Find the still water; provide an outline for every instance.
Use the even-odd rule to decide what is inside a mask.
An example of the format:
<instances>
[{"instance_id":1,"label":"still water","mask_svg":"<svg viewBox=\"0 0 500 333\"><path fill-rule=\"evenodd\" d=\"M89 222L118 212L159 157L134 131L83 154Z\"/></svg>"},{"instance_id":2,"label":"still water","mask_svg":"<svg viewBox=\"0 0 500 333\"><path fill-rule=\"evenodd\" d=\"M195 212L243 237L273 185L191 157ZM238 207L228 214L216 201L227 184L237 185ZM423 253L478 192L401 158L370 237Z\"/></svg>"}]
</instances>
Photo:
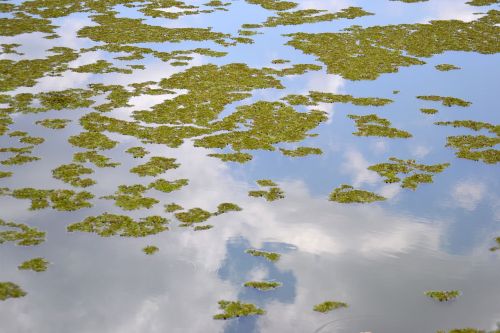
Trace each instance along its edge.
<instances>
[{"instance_id":1,"label":"still water","mask_svg":"<svg viewBox=\"0 0 500 333\"><path fill-rule=\"evenodd\" d=\"M0 333L126 332L383 332L496 332L500 327L500 208L498 82L500 53L498 1L437 0L405 1L401 0L283 1L279 0L195 1L108 0L99 2L58 0L0 1L0 135ZM427 295L430 290L456 295L442 302Z\"/></svg>"}]
</instances>

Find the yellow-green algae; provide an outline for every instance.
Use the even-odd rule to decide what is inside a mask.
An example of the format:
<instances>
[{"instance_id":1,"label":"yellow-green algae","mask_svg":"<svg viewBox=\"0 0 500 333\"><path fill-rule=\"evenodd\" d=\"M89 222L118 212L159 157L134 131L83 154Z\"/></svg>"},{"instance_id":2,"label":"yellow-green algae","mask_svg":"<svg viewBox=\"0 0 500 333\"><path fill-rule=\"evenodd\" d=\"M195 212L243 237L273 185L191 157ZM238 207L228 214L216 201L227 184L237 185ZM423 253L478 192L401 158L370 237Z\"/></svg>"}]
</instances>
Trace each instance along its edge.
<instances>
[{"instance_id":1,"label":"yellow-green algae","mask_svg":"<svg viewBox=\"0 0 500 333\"><path fill-rule=\"evenodd\" d=\"M425 295L431 298L440 302L444 302L449 301L455 299L461 295L460 291L456 290L452 290L450 291L427 291L426 290Z\"/></svg>"},{"instance_id":2,"label":"yellow-green algae","mask_svg":"<svg viewBox=\"0 0 500 333\"><path fill-rule=\"evenodd\" d=\"M216 153L208 154L208 156L218 158L221 160L225 162L230 162L245 163L253 159L253 155L246 153L237 152L235 153Z\"/></svg>"},{"instance_id":3,"label":"yellow-green algae","mask_svg":"<svg viewBox=\"0 0 500 333\"><path fill-rule=\"evenodd\" d=\"M425 114L434 114L438 113L438 110L433 108L421 108L420 111Z\"/></svg>"},{"instance_id":4,"label":"yellow-green algae","mask_svg":"<svg viewBox=\"0 0 500 333\"><path fill-rule=\"evenodd\" d=\"M183 207L175 203L164 204L165 210L165 211L170 213L173 212L184 209Z\"/></svg>"},{"instance_id":5,"label":"yellow-green algae","mask_svg":"<svg viewBox=\"0 0 500 333\"><path fill-rule=\"evenodd\" d=\"M52 119L46 119L38 121L34 123L50 129L63 129L72 121L68 119L62 119L54 118Z\"/></svg>"},{"instance_id":6,"label":"yellow-green algae","mask_svg":"<svg viewBox=\"0 0 500 333\"><path fill-rule=\"evenodd\" d=\"M212 226L214 225L198 225L196 226L195 226L193 230L195 231L199 231L208 230L214 227Z\"/></svg>"},{"instance_id":7,"label":"yellow-green algae","mask_svg":"<svg viewBox=\"0 0 500 333\"><path fill-rule=\"evenodd\" d=\"M131 154L133 157L134 158L142 158L149 153L145 148L141 147L132 147L128 149L124 152Z\"/></svg>"},{"instance_id":8,"label":"yellow-green algae","mask_svg":"<svg viewBox=\"0 0 500 333\"><path fill-rule=\"evenodd\" d=\"M370 114L365 116L353 115L348 115L348 117L354 120L356 124L358 131L353 133L354 135L359 136L375 136L391 138L409 138L413 136L409 132L391 127L391 123L388 119L381 118L374 114Z\"/></svg>"},{"instance_id":9,"label":"yellow-green algae","mask_svg":"<svg viewBox=\"0 0 500 333\"><path fill-rule=\"evenodd\" d=\"M281 255L279 253L264 251L253 249L248 249L244 252L253 256L258 257L262 257L272 262L276 262L280 259Z\"/></svg>"},{"instance_id":10,"label":"yellow-green algae","mask_svg":"<svg viewBox=\"0 0 500 333\"><path fill-rule=\"evenodd\" d=\"M85 191L77 192L70 190L58 189L60 190L45 190L30 188L21 188L13 190L10 194L13 197L17 199L27 199L31 201L30 210L36 210L51 207L59 211L72 211L84 208L89 208L93 206L89 201L87 201L95 197L90 193Z\"/></svg>"},{"instance_id":11,"label":"yellow-green algae","mask_svg":"<svg viewBox=\"0 0 500 333\"><path fill-rule=\"evenodd\" d=\"M172 181L168 181L164 179L157 179L157 180L149 184L149 188L153 188L157 190L165 193L169 193L180 189L185 186L189 184L189 180L187 179L179 179Z\"/></svg>"},{"instance_id":12,"label":"yellow-green algae","mask_svg":"<svg viewBox=\"0 0 500 333\"><path fill-rule=\"evenodd\" d=\"M309 147L298 147L297 149L291 150L280 148L280 151L284 154L282 155L293 157L302 157L310 155L320 155L324 152L319 148Z\"/></svg>"},{"instance_id":13,"label":"yellow-green algae","mask_svg":"<svg viewBox=\"0 0 500 333\"><path fill-rule=\"evenodd\" d=\"M95 233L102 237L108 237L117 235L123 237L144 237L162 232L168 229L167 225L169 221L167 219L160 216L149 216L135 221L129 216L104 213L97 216L91 216L86 218L81 222L71 224L66 228L70 232L82 232Z\"/></svg>"},{"instance_id":14,"label":"yellow-green algae","mask_svg":"<svg viewBox=\"0 0 500 333\"><path fill-rule=\"evenodd\" d=\"M292 9L296 7L297 7L298 3L289 1L271 0L246 0L248 3L253 4L259 5L263 8L269 10L281 11L286 10Z\"/></svg>"},{"instance_id":15,"label":"yellow-green algae","mask_svg":"<svg viewBox=\"0 0 500 333\"><path fill-rule=\"evenodd\" d=\"M461 69L461 68L452 64L439 64L435 66L436 69L440 71L446 71L457 70Z\"/></svg>"},{"instance_id":16,"label":"yellow-green algae","mask_svg":"<svg viewBox=\"0 0 500 333\"><path fill-rule=\"evenodd\" d=\"M18 266L19 271L20 270L31 270L37 272L42 272L47 270L49 263L46 259L40 257L36 257L38 258L31 259L24 262Z\"/></svg>"},{"instance_id":17,"label":"yellow-green algae","mask_svg":"<svg viewBox=\"0 0 500 333\"><path fill-rule=\"evenodd\" d=\"M326 313L334 310L336 309L349 307L347 306L349 305L343 302L331 301L325 301L325 302L318 304L314 306L313 310L317 312Z\"/></svg>"},{"instance_id":18,"label":"yellow-green algae","mask_svg":"<svg viewBox=\"0 0 500 333\"><path fill-rule=\"evenodd\" d=\"M26 137L22 137L19 141L22 143L30 144L33 145L37 145L42 144L45 140L44 138L40 137L24 136Z\"/></svg>"},{"instance_id":19,"label":"yellow-green algae","mask_svg":"<svg viewBox=\"0 0 500 333\"><path fill-rule=\"evenodd\" d=\"M417 96L418 99L429 101L433 101L440 102L445 106L449 107L454 106L467 107L471 105L473 103L460 99L461 98L449 97L445 97L433 95L428 95L430 96Z\"/></svg>"},{"instance_id":20,"label":"yellow-green algae","mask_svg":"<svg viewBox=\"0 0 500 333\"><path fill-rule=\"evenodd\" d=\"M31 246L38 245L44 242L46 233L41 231L34 227L29 227L28 225L11 222L6 222L0 219L0 245L5 242L14 242L20 246ZM9 229L2 231L1 229Z\"/></svg>"},{"instance_id":21,"label":"yellow-green algae","mask_svg":"<svg viewBox=\"0 0 500 333\"><path fill-rule=\"evenodd\" d=\"M450 164L446 163L431 165L420 164L413 160L405 160L391 157L387 163L382 163L371 166L367 168L372 171L377 172L380 176L385 178L384 183L401 183L401 187L415 190L420 183L432 183L434 174L443 172ZM406 176L402 179L397 175L402 174Z\"/></svg>"},{"instance_id":22,"label":"yellow-green algae","mask_svg":"<svg viewBox=\"0 0 500 333\"><path fill-rule=\"evenodd\" d=\"M11 282L0 282L0 301L4 301L10 298L18 298L23 297L27 295L28 294L24 291L17 285Z\"/></svg>"},{"instance_id":23,"label":"yellow-green algae","mask_svg":"<svg viewBox=\"0 0 500 333\"><path fill-rule=\"evenodd\" d=\"M227 202L223 202L225 203L222 203L217 206L217 211L214 213L212 214L215 216L223 214L229 212L241 211L243 209L236 204Z\"/></svg>"},{"instance_id":24,"label":"yellow-green algae","mask_svg":"<svg viewBox=\"0 0 500 333\"><path fill-rule=\"evenodd\" d=\"M135 185L119 185L117 190L114 195L110 195L101 197L103 199L110 199L115 200L115 205L125 210L134 210L144 208L150 209L154 205L159 202L157 199L149 197L144 197L143 193L147 191L149 188L143 185L137 184Z\"/></svg>"},{"instance_id":25,"label":"yellow-green algae","mask_svg":"<svg viewBox=\"0 0 500 333\"><path fill-rule=\"evenodd\" d=\"M106 150L114 148L118 142L111 140L105 135L101 133L97 132L93 132L87 131L89 132L83 132L77 135L69 137L68 141L71 145L82 148L97 150Z\"/></svg>"},{"instance_id":26,"label":"yellow-green algae","mask_svg":"<svg viewBox=\"0 0 500 333\"><path fill-rule=\"evenodd\" d=\"M256 289L263 291L267 291L275 289L283 285L282 284L282 283L274 281L249 281L244 283L244 286Z\"/></svg>"},{"instance_id":27,"label":"yellow-green algae","mask_svg":"<svg viewBox=\"0 0 500 333\"><path fill-rule=\"evenodd\" d=\"M0 171L0 179L3 178L7 178L12 176L14 174L11 172Z\"/></svg>"},{"instance_id":28,"label":"yellow-green algae","mask_svg":"<svg viewBox=\"0 0 500 333\"><path fill-rule=\"evenodd\" d=\"M196 207L197 208L192 208L187 211L183 212L179 212L175 213L175 217L181 222L182 222L182 226L191 226L192 224L206 222L212 215L213 214L203 209Z\"/></svg>"},{"instance_id":29,"label":"yellow-green algae","mask_svg":"<svg viewBox=\"0 0 500 333\"><path fill-rule=\"evenodd\" d=\"M133 71L131 69L127 69L114 67L112 63L102 59L90 64L82 65L76 68L73 68L72 71L79 73L91 73L98 74L113 73L113 72L125 74L132 74Z\"/></svg>"},{"instance_id":30,"label":"yellow-green algae","mask_svg":"<svg viewBox=\"0 0 500 333\"><path fill-rule=\"evenodd\" d=\"M259 179L261 180L257 180L256 182L259 186L266 187L274 187L278 186L275 182L269 179Z\"/></svg>"},{"instance_id":31,"label":"yellow-green algae","mask_svg":"<svg viewBox=\"0 0 500 333\"><path fill-rule=\"evenodd\" d=\"M244 317L254 315L261 315L265 314L265 311L257 307L253 304L249 303L243 303L239 301L230 301L222 300L218 302L220 309L224 311L223 313L217 314L213 316L214 319L219 320L224 320L239 317Z\"/></svg>"},{"instance_id":32,"label":"yellow-green algae","mask_svg":"<svg viewBox=\"0 0 500 333\"><path fill-rule=\"evenodd\" d=\"M344 184L335 189L330 195L329 200L341 203L371 203L377 201L382 201L386 200L386 198L375 193L364 190L356 189L352 186Z\"/></svg>"},{"instance_id":33,"label":"yellow-green algae","mask_svg":"<svg viewBox=\"0 0 500 333\"><path fill-rule=\"evenodd\" d=\"M472 0L465 3L468 4L472 6L485 6L500 3L500 0Z\"/></svg>"},{"instance_id":34,"label":"yellow-green algae","mask_svg":"<svg viewBox=\"0 0 500 333\"><path fill-rule=\"evenodd\" d=\"M341 94L337 94L325 92L309 91L308 95L298 95L292 94L284 97L281 99L287 101L291 105L299 105L316 106L320 103L350 103L354 105L361 106L384 106L393 102L393 100L385 98L367 97L354 97L351 95Z\"/></svg>"},{"instance_id":35,"label":"yellow-green algae","mask_svg":"<svg viewBox=\"0 0 500 333\"><path fill-rule=\"evenodd\" d=\"M364 27L358 26L351 26L342 32L312 33L296 33L285 35L292 38L287 44L296 48L307 54L313 54L322 62L327 65L327 72L331 74L338 74L349 80L375 80L380 74L397 72L400 67L404 66L421 65L426 63L419 58L425 58L448 51L456 51L475 52L483 54L493 54L499 52L500 46L498 42L499 26L499 10L490 10L485 16L470 22L465 22L457 20L438 20L425 23Z\"/></svg>"},{"instance_id":36,"label":"yellow-green algae","mask_svg":"<svg viewBox=\"0 0 500 333\"><path fill-rule=\"evenodd\" d=\"M47 33L53 33L56 26L52 25L50 20L39 18L35 18L25 14L26 13L18 12L11 17L5 18L0 18L0 25L2 28L0 31L0 36L14 36L25 33L40 32Z\"/></svg>"},{"instance_id":37,"label":"yellow-green algae","mask_svg":"<svg viewBox=\"0 0 500 333\"><path fill-rule=\"evenodd\" d=\"M62 165L52 170L52 174L54 178L64 181L64 182L76 187L88 187L93 185L96 183L93 179L87 178L81 178L82 174L83 175L93 174L93 170L85 167L79 164L73 163Z\"/></svg>"},{"instance_id":38,"label":"yellow-green algae","mask_svg":"<svg viewBox=\"0 0 500 333\"><path fill-rule=\"evenodd\" d=\"M174 158L156 157L151 157L149 161L143 164L137 166L131 169L130 168L130 172L135 173L142 177L149 176L156 176L165 172L168 170L178 168L179 164L175 163L176 160Z\"/></svg>"},{"instance_id":39,"label":"yellow-green algae","mask_svg":"<svg viewBox=\"0 0 500 333\"><path fill-rule=\"evenodd\" d=\"M159 251L159 248L156 246L151 245L143 248L142 251L147 255L152 255Z\"/></svg>"},{"instance_id":40,"label":"yellow-green algae","mask_svg":"<svg viewBox=\"0 0 500 333\"><path fill-rule=\"evenodd\" d=\"M90 150L91 151L80 152L76 152L73 156L73 161L75 162L82 163L89 162L100 168L109 167L115 167L121 164L117 162L109 162L110 160L111 159L94 151Z\"/></svg>"},{"instance_id":41,"label":"yellow-green algae","mask_svg":"<svg viewBox=\"0 0 500 333\"><path fill-rule=\"evenodd\" d=\"M500 333L500 330L490 331L489 332L482 330L471 328L464 328L460 329L453 329L448 331L448 333ZM436 332L439 333L446 333L446 331L440 330Z\"/></svg>"},{"instance_id":42,"label":"yellow-green algae","mask_svg":"<svg viewBox=\"0 0 500 333\"><path fill-rule=\"evenodd\" d=\"M497 245L493 247L490 248L490 251L493 252L500 250L500 237L496 237L498 238L495 238L495 241Z\"/></svg>"}]
</instances>

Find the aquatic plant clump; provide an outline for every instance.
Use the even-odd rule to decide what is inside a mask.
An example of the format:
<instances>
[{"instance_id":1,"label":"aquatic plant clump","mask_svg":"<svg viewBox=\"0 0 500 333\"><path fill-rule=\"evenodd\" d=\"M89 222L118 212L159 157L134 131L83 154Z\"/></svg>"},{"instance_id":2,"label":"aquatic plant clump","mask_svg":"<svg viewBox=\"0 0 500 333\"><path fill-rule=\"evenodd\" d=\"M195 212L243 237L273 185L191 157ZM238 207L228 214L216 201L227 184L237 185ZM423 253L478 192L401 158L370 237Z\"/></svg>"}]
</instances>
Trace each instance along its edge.
<instances>
[{"instance_id":1,"label":"aquatic plant clump","mask_svg":"<svg viewBox=\"0 0 500 333\"><path fill-rule=\"evenodd\" d=\"M334 301L325 301L325 302L318 304L314 306L313 310L317 312L325 313L341 308L347 308L348 306L346 303Z\"/></svg>"},{"instance_id":2,"label":"aquatic plant clump","mask_svg":"<svg viewBox=\"0 0 500 333\"><path fill-rule=\"evenodd\" d=\"M192 208L185 212L181 212L175 213L175 217L181 222L182 222L184 226L189 226L193 224L200 223L207 221L212 215L213 214L209 212L200 208L196 207L197 208Z\"/></svg>"},{"instance_id":3,"label":"aquatic plant clump","mask_svg":"<svg viewBox=\"0 0 500 333\"><path fill-rule=\"evenodd\" d=\"M165 218L158 216L149 216L135 221L129 216L105 213L100 215L87 217L81 222L71 224L66 228L70 232L82 232L95 233L102 237L108 237L117 235L123 237L145 237L149 235L153 235L168 230L167 225L169 221Z\"/></svg>"},{"instance_id":4,"label":"aquatic plant clump","mask_svg":"<svg viewBox=\"0 0 500 333\"><path fill-rule=\"evenodd\" d=\"M11 282L0 282L0 301L4 301L10 298L18 298L23 297L27 295L28 294L17 285Z\"/></svg>"},{"instance_id":5,"label":"aquatic plant clump","mask_svg":"<svg viewBox=\"0 0 500 333\"><path fill-rule=\"evenodd\" d=\"M106 150L114 148L118 142L109 139L108 137L101 133L95 132L83 132L78 135L72 136L67 141L72 145L77 147L84 148L92 150Z\"/></svg>"},{"instance_id":6,"label":"aquatic plant clump","mask_svg":"<svg viewBox=\"0 0 500 333\"><path fill-rule=\"evenodd\" d=\"M54 118L52 119L47 119L36 121L35 124L51 129L55 129L55 130L59 129L63 129L72 121L68 119L62 119Z\"/></svg>"},{"instance_id":7,"label":"aquatic plant clump","mask_svg":"<svg viewBox=\"0 0 500 333\"><path fill-rule=\"evenodd\" d=\"M94 151L90 150L92 151L78 152L73 155L73 161L75 162L82 163L89 162L100 168L109 167L113 167L113 168L121 164L117 162L110 162L110 158L107 157L98 153L98 152Z\"/></svg>"},{"instance_id":8,"label":"aquatic plant clump","mask_svg":"<svg viewBox=\"0 0 500 333\"><path fill-rule=\"evenodd\" d=\"M449 107L454 106L467 107L471 105L473 103L454 97L445 97L433 95L428 95L430 96L417 96L417 98L422 100L429 101L433 101L440 102L445 106Z\"/></svg>"},{"instance_id":9,"label":"aquatic plant clump","mask_svg":"<svg viewBox=\"0 0 500 333\"><path fill-rule=\"evenodd\" d=\"M275 262L279 260L281 256L279 253L264 251L257 250L253 249L248 249L244 252L253 256L258 257L263 257L268 260L272 262Z\"/></svg>"},{"instance_id":10,"label":"aquatic plant clump","mask_svg":"<svg viewBox=\"0 0 500 333\"><path fill-rule=\"evenodd\" d=\"M230 162L245 163L252 160L253 156L251 154L238 152L236 153L216 153L208 154L208 156L218 158L223 161L226 162Z\"/></svg>"},{"instance_id":11,"label":"aquatic plant clump","mask_svg":"<svg viewBox=\"0 0 500 333\"><path fill-rule=\"evenodd\" d=\"M27 199L31 200L30 210L36 210L51 207L56 210L61 211L72 211L92 207L92 204L88 200L93 199L94 195L86 191L78 192L70 190L43 190L31 188L14 189L10 194L13 197L17 199Z\"/></svg>"},{"instance_id":12,"label":"aquatic plant clump","mask_svg":"<svg viewBox=\"0 0 500 333\"><path fill-rule=\"evenodd\" d=\"M47 270L49 263L46 259L39 257L24 262L20 265L18 267L19 270L31 270L37 272L42 272Z\"/></svg>"},{"instance_id":13,"label":"aquatic plant clump","mask_svg":"<svg viewBox=\"0 0 500 333\"><path fill-rule=\"evenodd\" d=\"M134 210L142 208L146 208L148 209L159 202L157 199L149 197L144 197L143 193L147 191L149 188L143 185L137 184L128 186L126 185L119 185L117 190L114 195L110 195L101 197L103 199L108 199L115 200L115 205L125 210Z\"/></svg>"},{"instance_id":14,"label":"aquatic plant clump","mask_svg":"<svg viewBox=\"0 0 500 333\"><path fill-rule=\"evenodd\" d=\"M460 67L450 64L439 64L435 66L436 69L440 71L446 71L457 70L461 69Z\"/></svg>"},{"instance_id":15,"label":"aquatic plant clump","mask_svg":"<svg viewBox=\"0 0 500 333\"><path fill-rule=\"evenodd\" d=\"M153 188L157 190L165 193L169 193L180 189L185 186L186 186L190 183L188 179L179 179L172 181L168 181L164 179L157 179L157 180L149 184L149 188Z\"/></svg>"},{"instance_id":16,"label":"aquatic plant clump","mask_svg":"<svg viewBox=\"0 0 500 333\"><path fill-rule=\"evenodd\" d=\"M125 151L133 156L133 158L142 158L148 154L149 153L145 148L141 147L132 147L128 149Z\"/></svg>"},{"instance_id":17,"label":"aquatic plant clump","mask_svg":"<svg viewBox=\"0 0 500 333\"><path fill-rule=\"evenodd\" d=\"M245 282L243 286L248 287L263 291L267 291L275 289L283 285L281 284L283 283L272 281L248 281L250 282Z\"/></svg>"},{"instance_id":18,"label":"aquatic plant clump","mask_svg":"<svg viewBox=\"0 0 500 333\"><path fill-rule=\"evenodd\" d=\"M374 114L364 116L352 115L348 115L348 117L354 120L356 124L358 131L353 133L354 135L359 136L375 136L391 138L409 138L413 136L409 132L391 127L391 123L388 119L381 118Z\"/></svg>"},{"instance_id":19,"label":"aquatic plant clump","mask_svg":"<svg viewBox=\"0 0 500 333\"><path fill-rule=\"evenodd\" d=\"M52 170L52 174L55 179L59 179L73 186L78 187L88 187L93 185L96 183L93 179L87 178L81 178L82 175L92 174L93 170L85 167L79 164L72 163L68 164L62 165Z\"/></svg>"},{"instance_id":20,"label":"aquatic plant clump","mask_svg":"<svg viewBox=\"0 0 500 333\"><path fill-rule=\"evenodd\" d=\"M151 245L143 248L143 252L147 255L152 255L159 251L159 248L157 246L153 246Z\"/></svg>"},{"instance_id":21,"label":"aquatic plant clump","mask_svg":"<svg viewBox=\"0 0 500 333\"><path fill-rule=\"evenodd\" d=\"M13 242L20 246L31 246L38 245L44 242L46 233L41 231L34 227L30 227L24 224L19 224L12 222L6 222L0 219L0 244L7 242ZM6 229L8 230L1 230Z\"/></svg>"},{"instance_id":22,"label":"aquatic plant clump","mask_svg":"<svg viewBox=\"0 0 500 333\"><path fill-rule=\"evenodd\" d=\"M349 185L344 184L337 188L330 194L329 200L341 203L370 203L378 201L382 201L386 200L386 198L377 194L364 190L356 189Z\"/></svg>"},{"instance_id":23,"label":"aquatic plant clump","mask_svg":"<svg viewBox=\"0 0 500 333\"><path fill-rule=\"evenodd\" d=\"M426 290L425 295L431 298L440 302L444 302L449 301L455 299L461 295L460 291L456 290L452 290L450 291L427 291Z\"/></svg>"},{"instance_id":24,"label":"aquatic plant clump","mask_svg":"<svg viewBox=\"0 0 500 333\"><path fill-rule=\"evenodd\" d=\"M284 154L282 155L293 157L302 157L310 155L320 155L324 152L319 148L309 147L298 147L297 149L291 150L280 148L280 151Z\"/></svg>"},{"instance_id":25,"label":"aquatic plant clump","mask_svg":"<svg viewBox=\"0 0 500 333\"><path fill-rule=\"evenodd\" d=\"M232 203L222 203L218 205L217 210L215 213L213 213L214 216L223 214L229 212L233 212L240 211L243 209L236 204Z\"/></svg>"},{"instance_id":26,"label":"aquatic plant clump","mask_svg":"<svg viewBox=\"0 0 500 333\"><path fill-rule=\"evenodd\" d=\"M130 169L130 172L135 173L142 177L149 176L156 176L165 172L168 170L178 168L180 165L176 163L174 158L156 157L152 157L149 161L143 164Z\"/></svg>"},{"instance_id":27,"label":"aquatic plant clump","mask_svg":"<svg viewBox=\"0 0 500 333\"><path fill-rule=\"evenodd\" d=\"M220 309L224 311L223 313L214 315L213 318L217 320L224 320L239 317L244 317L254 315L261 315L265 314L265 311L257 307L253 304L249 303L243 303L239 301L230 301L222 300L218 302Z\"/></svg>"}]
</instances>

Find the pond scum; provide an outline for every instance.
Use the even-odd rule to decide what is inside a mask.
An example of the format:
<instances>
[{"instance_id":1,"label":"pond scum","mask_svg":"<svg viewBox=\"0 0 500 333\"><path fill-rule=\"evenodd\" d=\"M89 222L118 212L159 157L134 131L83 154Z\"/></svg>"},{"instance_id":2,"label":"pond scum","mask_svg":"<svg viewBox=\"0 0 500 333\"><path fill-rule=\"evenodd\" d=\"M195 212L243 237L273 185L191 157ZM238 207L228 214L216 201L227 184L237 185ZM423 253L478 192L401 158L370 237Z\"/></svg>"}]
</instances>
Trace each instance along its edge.
<instances>
[{"instance_id":1,"label":"pond scum","mask_svg":"<svg viewBox=\"0 0 500 333\"><path fill-rule=\"evenodd\" d=\"M425 59L450 51L457 51L494 54L499 52L499 10L490 9L483 16L469 22L454 20L436 20L425 23L362 27L356 23L375 15L359 7L348 7L335 12L313 9L298 9L298 2L274 0L245 0L250 4L272 12L262 23L242 23L235 35L206 28L180 27L148 24L150 18L173 20L183 17L229 11L232 3L213 0L200 5L187 4L181 1L121 0L93 1L33 0L16 4L1 2L0 36L14 37L23 34L38 33L42 38L59 40L57 19L84 12L92 23L77 30L77 37L90 46L79 49L57 46L48 49L45 56L27 58L20 50L21 44L1 44L1 54L10 56L0 59L0 134L17 145L0 148L2 167L11 168L7 171L0 170L0 179L12 178L18 166L38 162L42 158L32 154L46 139L21 130L9 131L23 115L34 116L51 111L51 117L32 121L41 130L63 130L78 123L74 119L52 118L54 112L82 112L78 122L83 130L73 131L66 141L75 149L73 160L52 169L52 177L73 187L90 188L98 182L85 176L95 173L91 166L99 168L115 168L121 165L103 154L120 149L134 159L144 159L150 152L139 144L159 144L174 149L189 141L196 147L211 149L207 155L225 162L246 163L253 161L257 150L276 151L286 156L319 158L323 149L300 144L307 139L312 139L318 134L310 133L328 120L326 112L310 108L323 104L347 103L360 107L381 108L395 101L380 97L364 97L315 91L299 94L289 94L276 100L253 100L255 91L265 89L284 91L287 77L325 70L349 80L375 80L382 74L398 72L399 68L426 64ZM145 184L119 185L114 193L97 198L91 191L77 191L66 189L0 188L0 196L29 200L31 210L50 208L64 213L92 207L99 200L111 200L122 211L149 209L161 201L144 195L154 190L168 194L188 187L190 181L184 178L169 180L156 177L181 166L173 157L152 156L146 162L130 167L131 176L148 177ZM342 20L355 20L355 24L339 32L311 33L297 32L286 34L287 45L317 58L319 64L293 64L290 60L278 58L270 61L272 67L254 68L244 63L202 64L194 63L200 57L224 58L237 44L251 44L261 35L276 27ZM500 142L499 125L469 120L437 121L436 125L484 133L448 136L446 146L456 150L456 157L491 164L499 163L500 155L496 147ZM93 233L103 237L145 237L169 230L167 218L157 215L138 218L105 212L67 225L67 231ZM146 68L140 61L151 57L179 70L157 81L136 82L125 85L94 82L79 88L32 93L15 90L33 87L44 77L60 77L71 72L75 75L99 74L91 78L111 73L130 77ZM367 168L381 175L385 183L399 183L401 187L414 190L448 168L450 163L428 165L393 157ZM214 227L206 221L219 215L243 210L235 203L223 202L213 212L197 207L187 209L175 203L164 204L165 210L179 221L179 226L202 232ZM356 126L355 136L412 139L412 133L393 127L390 120L373 113L366 115L348 114ZM0 244L9 242L22 246L38 245L45 241L46 233L28 225L0 220ZM378 194L343 184L331 192L329 200L341 203L369 203L387 200ZM251 303L221 300L219 306L222 312L212 318L222 319L265 314L264 310ZM283 199L285 194L273 180L261 179L256 182L262 189L249 191L248 195L272 201ZM148 109L136 108L127 120L114 116L125 108L132 107L135 96L171 96ZM423 103L439 103L445 107L469 107L472 103L461 98L435 95L415 96ZM0 301L26 296L26 292L13 282L0 282ZM154 43L173 45L182 42L205 42L215 48L182 48L162 52L153 48ZM19 270L46 271L49 261L38 257L19 264ZM280 287L282 283L271 281L248 281L243 286L265 291ZM324 313L349 306L344 302L326 301L313 307L314 311ZM427 291L426 295L441 302L457 298L461 292L454 291ZM282 257L279 253L248 249L246 253L275 263ZM109 57L84 64L72 65L90 52L101 52ZM136 10L142 18L123 17L115 10L119 6ZM435 66L436 71L447 72L462 69L456 65L443 63ZM499 3L499 0L472 0L466 3L471 6L486 6ZM139 141L134 146L124 149L118 135ZM467 328L448 331L452 333L476 333L485 331ZM145 255L155 254L160 248L150 245L143 248ZM438 113L436 108L419 108L422 113L430 115ZM496 238L491 251L500 250L500 238ZM420 3L428 0L392 0L408 3ZM283 144L293 144L294 149L283 148ZM225 112L234 103L234 112ZM437 73L442 76L455 74Z\"/></svg>"}]
</instances>

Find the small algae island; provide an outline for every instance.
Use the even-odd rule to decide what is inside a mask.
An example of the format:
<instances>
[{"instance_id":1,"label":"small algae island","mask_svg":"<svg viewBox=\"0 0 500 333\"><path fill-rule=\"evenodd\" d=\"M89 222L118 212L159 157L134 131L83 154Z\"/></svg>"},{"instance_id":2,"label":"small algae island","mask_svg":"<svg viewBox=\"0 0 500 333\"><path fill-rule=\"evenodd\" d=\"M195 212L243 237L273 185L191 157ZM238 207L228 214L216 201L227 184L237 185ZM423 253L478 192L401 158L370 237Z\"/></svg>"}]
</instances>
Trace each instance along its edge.
<instances>
[{"instance_id":1,"label":"small algae island","mask_svg":"<svg viewBox=\"0 0 500 333\"><path fill-rule=\"evenodd\" d=\"M254 0L0 0L0 331L8 333L97 332L318 332L373 332L500 333L500 223L500 115L497 111L500 70L500 0L380 0L376 1Z\"/></svg>"}]
</instances>

